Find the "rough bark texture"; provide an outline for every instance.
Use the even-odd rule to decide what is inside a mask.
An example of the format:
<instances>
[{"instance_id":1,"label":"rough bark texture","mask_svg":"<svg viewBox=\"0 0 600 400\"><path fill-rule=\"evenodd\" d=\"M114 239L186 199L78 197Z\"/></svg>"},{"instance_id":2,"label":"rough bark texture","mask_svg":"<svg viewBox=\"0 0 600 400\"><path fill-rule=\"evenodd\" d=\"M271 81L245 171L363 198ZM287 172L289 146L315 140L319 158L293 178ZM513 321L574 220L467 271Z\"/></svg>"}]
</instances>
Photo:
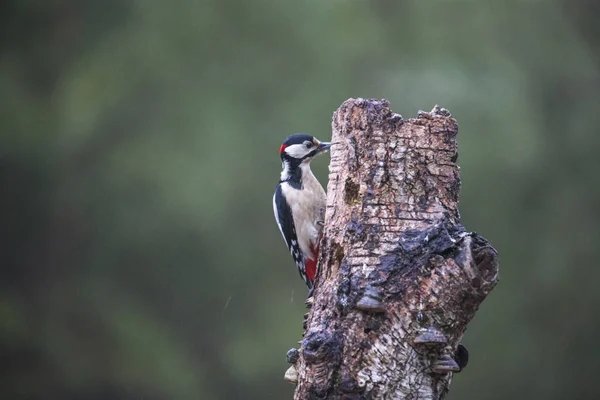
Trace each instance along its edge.
<instances>
[{"instance_id":1,"label":"rough bark texture","mask_svg":"<svg viewBox=\"0 0 600 400\"><path fill-rule=\"evenodd\" d=\"M348 99L334 114L326 219L313 305L307 320L307 328L295 366L298 382L294 399L443 399L448 390L452 375L444 369L481 302L498 281L497 253L481 236L466 231L461 225L457 206L460 187L459 168L455 163L457 156L457 123L446 110L437 107L429 113L419 112L418 118L406 120L391 111L386 100Z\"/></svg>"}]
</instances>

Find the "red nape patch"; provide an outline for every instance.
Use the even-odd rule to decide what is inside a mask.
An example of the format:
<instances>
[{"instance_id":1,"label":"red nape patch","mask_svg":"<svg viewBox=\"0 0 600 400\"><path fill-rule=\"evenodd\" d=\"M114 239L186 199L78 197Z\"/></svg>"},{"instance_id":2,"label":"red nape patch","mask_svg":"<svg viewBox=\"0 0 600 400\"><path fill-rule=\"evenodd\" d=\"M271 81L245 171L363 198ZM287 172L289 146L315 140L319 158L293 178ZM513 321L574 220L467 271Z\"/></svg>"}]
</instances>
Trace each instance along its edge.
<instances>
[{"instance_id":1,"label":"red nape patch","mask_svg":"<svg viewBox=\"0 0 600 400\"><path fill-rule=\"evenodd\" d=\"M280 148L280 154L282 154L285 150L286 147L288 147L284 144L282 144Z\"/></svg>"},{"instance_id":2,"label":"red nape patch","mask_svg":"<svg viewBox=\"0 0 600 400\"><path fill-rule=\"evenodd\" d=\"M314 260L307 259L305 265L305 272L307 277L312 281L314 281L316 274L316 270L317 262L318 261Z\"/></svg>"}]
</instances>

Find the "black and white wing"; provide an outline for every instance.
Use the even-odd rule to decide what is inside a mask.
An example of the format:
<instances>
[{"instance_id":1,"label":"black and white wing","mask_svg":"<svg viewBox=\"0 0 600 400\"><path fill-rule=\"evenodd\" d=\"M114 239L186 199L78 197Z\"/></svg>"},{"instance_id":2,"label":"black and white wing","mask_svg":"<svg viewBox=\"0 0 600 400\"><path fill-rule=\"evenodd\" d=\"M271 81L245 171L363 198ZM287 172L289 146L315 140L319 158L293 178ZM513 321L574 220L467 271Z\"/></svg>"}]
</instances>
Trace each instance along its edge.
<instances>
[{"instance_id":1,"label":"black and white wing","mask_svg":"<svg viewBox=\"0 0 600 400\"><path fill-rule=\"evenodd\" d=\"M284 240L294 260L302 278L306 283L308 280L305 273L304 262L304 258L299 246L295 227L291 210L284 196L281 184L279 184L274 192L273 203L274 215Z\"/></svg>"}]
</instances>

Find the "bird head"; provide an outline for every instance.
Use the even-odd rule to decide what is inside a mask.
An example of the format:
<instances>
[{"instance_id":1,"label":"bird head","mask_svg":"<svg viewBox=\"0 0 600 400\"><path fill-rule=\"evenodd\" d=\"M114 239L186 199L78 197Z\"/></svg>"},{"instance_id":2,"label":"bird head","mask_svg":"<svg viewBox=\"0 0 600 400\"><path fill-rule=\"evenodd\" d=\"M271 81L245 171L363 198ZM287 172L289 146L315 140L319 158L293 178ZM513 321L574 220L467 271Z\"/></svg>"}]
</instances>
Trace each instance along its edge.
<instances>
[{"instance_id":1,"label":"bird head","mask_svg":"<svg viewBox=\"0 0 600 400\"><path fill-rule=\"evenodd\" d=\"M305 134L294 134L287 137L280 148L280 154L282 161L288 161L294 164L305 163L310 163L313 157L324 152L328 151L331 146L331 142L322 142L312 136Z\"/></svg>"}]
</instances>

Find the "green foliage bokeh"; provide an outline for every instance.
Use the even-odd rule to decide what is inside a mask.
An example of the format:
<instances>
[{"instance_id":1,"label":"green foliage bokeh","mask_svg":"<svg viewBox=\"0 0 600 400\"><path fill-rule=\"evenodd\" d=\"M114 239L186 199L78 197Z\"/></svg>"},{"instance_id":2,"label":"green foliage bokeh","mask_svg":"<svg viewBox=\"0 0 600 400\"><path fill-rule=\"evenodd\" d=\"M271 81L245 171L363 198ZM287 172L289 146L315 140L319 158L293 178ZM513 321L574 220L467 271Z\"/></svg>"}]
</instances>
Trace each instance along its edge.
<instances>
[{"instance_id":1,"label":"green foliage bokeh","mask_svg":"<svg viewBox=\"0 0 600 400\"><path fill-rule=\"evenodd\" d=\"M300 339L305 289L284 246L272 216L271 196L281 168L277 150L284 136L302 131L327 140L333 111L348 97L387 98L395 111L409 118L440 103L458 119L462 179L461 213L464 225L488 238L501 254L501 283L485 301L463 340L471 352L470 366L454 379L450 399L598 399L596 339L600 333L598 315L600 271L594 254L600 237L600 160L600 32L596 20L600 8L592 1L541 0L479 1L258 0L254 1L56 0L41 2L10 0L0 11L0 184L0 318L0 399L290 399L293 387L283 381L286 351ZM327 157L314 161L315 172L323 183L327 175Z\"/></svg>"}]
</instances>

